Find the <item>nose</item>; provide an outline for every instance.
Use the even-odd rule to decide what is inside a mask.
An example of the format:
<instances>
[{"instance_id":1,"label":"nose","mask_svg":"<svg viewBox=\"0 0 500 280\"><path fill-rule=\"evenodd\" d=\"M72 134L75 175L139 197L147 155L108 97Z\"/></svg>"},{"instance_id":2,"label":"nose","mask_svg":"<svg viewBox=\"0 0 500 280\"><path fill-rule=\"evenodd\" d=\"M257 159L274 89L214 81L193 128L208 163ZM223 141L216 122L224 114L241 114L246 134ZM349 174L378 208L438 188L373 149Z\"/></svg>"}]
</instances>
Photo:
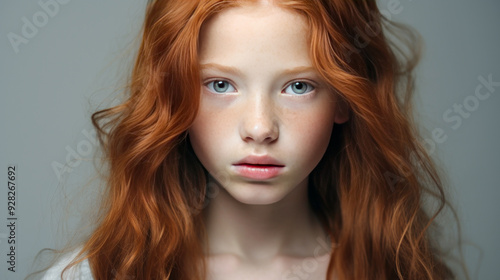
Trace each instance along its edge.
<instances>
[{"instance_id":1,"label":"nose","mask_svg":"<svg viewBox=\"0 0 500 280\"><path fill-rule=\"evenodd\" d=\"M275 109L274 102L270 97L263 94L256 94L246 99L241 112L241 118L239 132L242 140L246 142L252 142L260 144L268 144L277 140L279 136L279 129Z\"/></svg>"}]
</instances>

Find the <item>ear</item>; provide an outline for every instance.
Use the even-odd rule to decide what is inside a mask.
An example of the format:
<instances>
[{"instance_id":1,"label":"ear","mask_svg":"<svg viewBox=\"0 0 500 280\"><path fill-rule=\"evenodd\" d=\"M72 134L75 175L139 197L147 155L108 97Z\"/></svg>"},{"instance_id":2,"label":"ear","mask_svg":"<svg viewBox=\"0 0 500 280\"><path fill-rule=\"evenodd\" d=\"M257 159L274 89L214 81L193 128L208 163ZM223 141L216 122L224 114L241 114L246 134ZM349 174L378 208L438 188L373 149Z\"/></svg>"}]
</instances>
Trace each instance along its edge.
<instances>
[{"instance_id":1,"label":"ear","mask_svg":"<svg viewBox=\"0 0 500 280\"><path fill-rule=\"evenodd\" d=\"M350 116L350 110L349 105L342 96L337 95L335 114L335 118L334 121L336 124L340 124L344 123L349 120Z\"/></svg>"}]
</instances>

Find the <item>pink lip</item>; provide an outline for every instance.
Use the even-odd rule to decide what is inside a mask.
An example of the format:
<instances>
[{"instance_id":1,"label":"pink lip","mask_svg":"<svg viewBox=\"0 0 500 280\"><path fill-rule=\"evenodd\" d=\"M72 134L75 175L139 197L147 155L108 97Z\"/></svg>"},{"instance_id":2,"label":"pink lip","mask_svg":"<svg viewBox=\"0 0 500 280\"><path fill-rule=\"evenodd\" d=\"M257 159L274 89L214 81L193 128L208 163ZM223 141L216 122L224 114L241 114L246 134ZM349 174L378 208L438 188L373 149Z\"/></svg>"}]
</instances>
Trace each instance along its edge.
<instances>
[{"instance_id":1,"label":"pink lip","mask_svg":"<svg viewBox=\"0 0 500 280\"><path fill-rule=\"evenodd\" d=\"M242 176L252 179L263 180L269 179L277 176L281 172L285 165L273 158L268 156L248 156L237 162L233 164L234 170Z\"/></svg>"},{"instance_id":2,"label":"pink lip","mask_svg":"<svg viewBox=\"0 0 500 280\"><path fill-rule=\"evenodd\" d=\"M272 157L266 155L260 156L250 155L233 164L234 165L248 164L255 165L267 165L284 166L284 164L278 161Z\"/></svg>"}]
</instances>

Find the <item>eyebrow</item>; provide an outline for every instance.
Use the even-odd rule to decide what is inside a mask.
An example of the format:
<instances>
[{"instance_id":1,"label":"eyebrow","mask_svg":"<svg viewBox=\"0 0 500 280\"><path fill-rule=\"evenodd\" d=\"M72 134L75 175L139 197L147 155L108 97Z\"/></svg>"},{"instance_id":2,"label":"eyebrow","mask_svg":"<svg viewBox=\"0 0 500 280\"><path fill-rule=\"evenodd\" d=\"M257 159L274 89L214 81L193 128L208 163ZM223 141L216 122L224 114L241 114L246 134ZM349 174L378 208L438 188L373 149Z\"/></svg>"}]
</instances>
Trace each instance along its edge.
<instances>
[{"instance_id":1,"label":"eyebrow","mask_svg":"<svg viewBox=\"0 0 500 280\"><path fill-rule=\"evenodd\" d=\"M240 76L243 76L243 73L238 69L234 67L221 65L220 64L212 63L208 63L204 64L200 64L201 70L210 69L214 69L225 73L232 74Z\"/></svg>"},{"instance_id":2,"label":"eyebrow","mask_svg":"<svg viewBox=\"0 0 500 280\"><path fill-rule=\"evenodd\" d=\"M200 64L201 70L210 69L214 69L225 73L232 74L240 76L243 76L243 74L240 70L235 67L227 66L214 63L208 63L204 64ZM286 69L282 71L282 75L295 75L300 73L309 72L315 72L315 68L314 68L310 66L299 66L290 69Z\"/></svg>"}]
</instances>

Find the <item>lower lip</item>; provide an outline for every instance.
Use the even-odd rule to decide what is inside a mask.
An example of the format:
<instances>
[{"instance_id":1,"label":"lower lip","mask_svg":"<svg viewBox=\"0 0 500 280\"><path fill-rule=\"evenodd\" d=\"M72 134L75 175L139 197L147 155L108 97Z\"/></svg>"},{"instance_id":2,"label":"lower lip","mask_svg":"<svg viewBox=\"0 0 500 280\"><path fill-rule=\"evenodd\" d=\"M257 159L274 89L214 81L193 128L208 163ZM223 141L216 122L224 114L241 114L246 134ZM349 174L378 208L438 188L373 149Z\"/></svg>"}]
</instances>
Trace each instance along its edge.
<instances>
[{"instance_id":1,"label":"lower lip","mask_svg":"<svg viewBox=\"0 0 500 280\"><path fill-rule=\"evenodd\" d=\"M262 165L249 165L244 164L240 165L233 165L237 173L238 173L242 176L252 179L262 180L269 179L276 177L280 173L284 166L276 166L268 165L270 166Z\"/></svg>"}]
</instances>

